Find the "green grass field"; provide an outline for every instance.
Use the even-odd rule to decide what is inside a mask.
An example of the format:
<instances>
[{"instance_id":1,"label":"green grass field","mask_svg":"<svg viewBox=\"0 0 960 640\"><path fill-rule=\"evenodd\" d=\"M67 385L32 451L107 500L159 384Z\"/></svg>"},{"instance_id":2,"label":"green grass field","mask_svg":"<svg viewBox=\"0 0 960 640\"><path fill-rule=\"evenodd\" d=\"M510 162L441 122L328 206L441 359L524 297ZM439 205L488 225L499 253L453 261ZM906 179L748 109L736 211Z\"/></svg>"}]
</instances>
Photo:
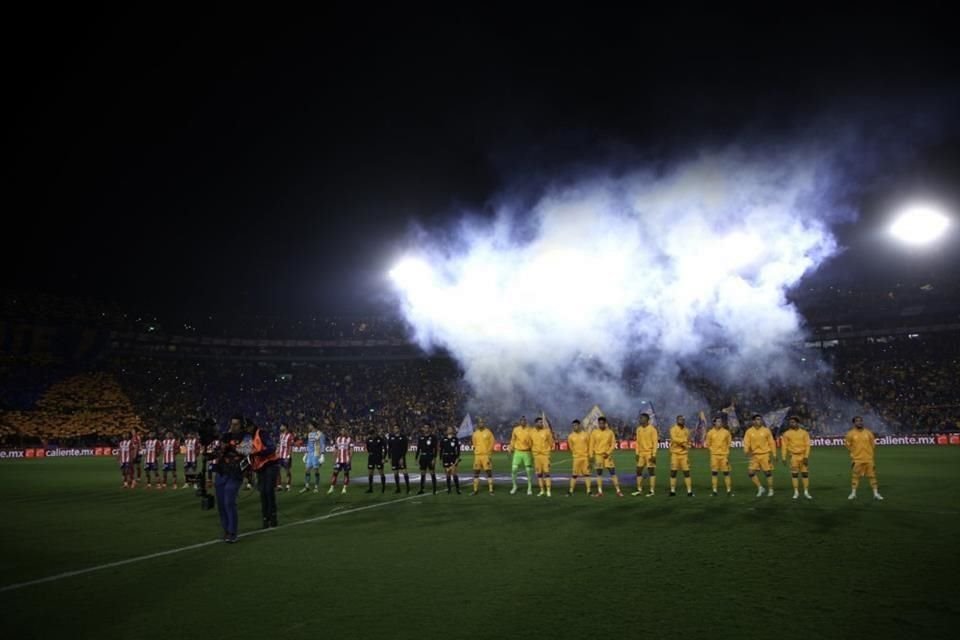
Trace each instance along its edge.
<instances>
[{"instance_id":1,"label":"green grass field","mask_svg":"<svg viewBox=\"0 0 960 640\"><path fill-rule=\"evenodd\" d=\"M710 497L706 453L693 453L695 497L666 498L666 472L661 470L656 498L616 498L609 490L603 499L564 496L566 481L559 482L551 499L508 494L509 485L499 484L496 494L413 497L367 493L363 456L354 461L361 474L347 496L280 493L280 528L242 538L238 545L215 543L2 591L4 638L49 637L55 631L85 638L175 638L180 636L246 638L613 638L641 636L695 638L946 637L960 621L957 587L960 529L960 448L879 448L878 467L884 502L874 502L864 482L857 502L848 501L848 463L844 450L816 449L812 461L812 501L792 501L787 470L776 468L777 496L757 499L748 485L742 455L734 453L736 497ZM0 463L0 515L3 549L0 588L212 541L220 535L216 512L203 512L190 491L123 490L113 459L14 460ZM241 532L255 531L260 523L257 493L241 491ZM554 456L556 475L570 471L568 456ZM619 453L620 473L632 470L632 455ZM506 455L495 457L497 472L508 471ZM293 478L302 483L299 464Z\"/></svg>"}]
</instances>

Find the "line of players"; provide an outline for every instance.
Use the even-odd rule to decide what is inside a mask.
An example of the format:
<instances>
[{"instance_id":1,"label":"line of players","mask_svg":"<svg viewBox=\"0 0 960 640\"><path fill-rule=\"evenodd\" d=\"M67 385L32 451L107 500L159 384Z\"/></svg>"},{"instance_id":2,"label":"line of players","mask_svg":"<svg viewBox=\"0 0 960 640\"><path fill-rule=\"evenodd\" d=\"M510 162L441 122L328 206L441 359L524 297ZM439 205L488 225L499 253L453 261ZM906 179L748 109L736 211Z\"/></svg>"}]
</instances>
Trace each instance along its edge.
<instances>
[{"instance_id":1,"label":"line of players","mask_svg":"<svg viewBox=\"0 0 960 640\"><path fill-rule=\"evenodd\" d=\"M596 429L585 432L579 420L574 420L567 444L573 460L567 496L573 496L579 479L583 478L587 496L603 497L603 474L606 470L617 496L623 497L614 462L616 439L605 418L600 416ZM182 444L169 430L162 439L150 434L141 444L139 434L133 431L123 437L118 448L124 487L135 488L140 478L140 458L149 489L156 473L156 488L166 488L171 473L173 489L178 488L176 458ZM524 416L513 429L507 451L512 454L510 494L518 493L517 476L522 465L527 477L527 494L532 496L532 477L536 474L540 496L552 496L551 455L557 447L553 431L539 417L532 428ZM461 493L459 473L461 446L454 427L448 427L444 435L437 435L426 421L417 436L415 456L420 472L419 494L425 493L425 480L429 473L432 493L437 492L436 461L439 456L446 476L447 493ZM408 494L411 490L406 461L410 440L397 425L385 436L372 431L365 441L368 466L368 494L374 491L374 475L379 473L381 493L386 491L385 460L389 455L396 493L401 493L401 474ZM758 413L743 436L743 450L749 461L747 473L759 496L774 496L773 466L778 450L774 437ZM801 483L804 498L812 499L809 489L810 437L796 416L790 416L787 429L781 434L780 461L790 467L794 499L799 499ZM874 460L874 435L857 415L845 439L852 460L851 499L855 499L860 477L867 477L876 500L884 500L879 493ZM630 495L654 497L659 433L645 412L639 418L635 441L637 489ZM703 442L710 453L711 495L716 496L721 475L727 496L734 496L729 458L733 435L716 416ZM676 496L678 475L682 475L687 496L694 497L688 454L694 442L681 414L669 431L670 455L669 496ZM473 462L473 496L479 492L481 475L485 475L489 494L494 493L492 459L495 441L492 431L480 419L472 436ZM314 479L313 492L319 492L321 467L326 446L325 436L312 421L306 438L305 479L301 494L310 490L311 473ZM346 493L350 482L354 439L342 428L333 443L334 467L327 494L334 493L341 472L344 476L341 493ZM291 488L294 435L282 424L277 448L281 467L286 470L285 490ZM185 473L197 471L197 460L201 450L198 434L193 432L183 440ZM162 481L158 467L158 458L163 458ZM766 477L766 486L761 482L760 473ZM592 491L591 480L596 482L596 491ZM596 476L591 478L591 461ZM251 478L247 478L247 489L251 488ZM213 470L207 469L209 482Z\"/></svg>"},{"instance_id":2,"label":"line of players","mask_svg":"<svg viewBox=\"0 0 960 640\"><path fill-rule=\"evenodd\" d=\"M137 431L131 431L123 436L118 444L118 457L124 488L136 488L145 475L146 487L151 488L155 485L157 489L165 489L168 485L168 480L173 489L179 488L176 459L183 446L184 451L184 473L196 472L201 449L198 433L188 433L182 442L169 430L162 438L155 434L148 434L143 439ZM192 488L184 481L182 488Z\"/></svg>"}]
</instances>

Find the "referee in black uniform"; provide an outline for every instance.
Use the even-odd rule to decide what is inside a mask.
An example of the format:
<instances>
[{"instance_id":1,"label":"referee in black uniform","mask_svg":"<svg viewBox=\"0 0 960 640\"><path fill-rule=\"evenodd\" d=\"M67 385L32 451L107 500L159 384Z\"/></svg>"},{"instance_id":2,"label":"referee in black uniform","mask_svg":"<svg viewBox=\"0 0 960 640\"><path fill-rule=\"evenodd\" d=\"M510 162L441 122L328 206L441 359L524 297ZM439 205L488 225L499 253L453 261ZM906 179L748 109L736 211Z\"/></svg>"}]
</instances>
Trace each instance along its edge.
<instances>
[{"instance_id":1,"label":"referee in black uniform","mask_svg":"<svg viewBox=\"0 0 960 640\"><path fill-rule=\"evenodd\" d=\"M446 474L447 494L451 493L451 478L455 486L457 495L461 493L459 483L458 466L460 462L461 454L461 445L454 428L451 426L447 428L446 434L440 440L440 450L441 462L444 468Z\"/></svg>"},{"instance_id":2,"label":"referee in black uniform","mask_svg":"<svg viewBox=\"0 0 960 640\"><path fill-rule=\"evenodd\" d=\"M406 457L409 445L409 441L406 435L402 433L399 425L395 425L392 432L387 436L387 446L390 458L396 486L396 493L400 493L400 472L402 469L406 487L406 492L410 493L410 483L406 463Z\"/></svg>"},{"instance_id":3,"label":"referee in black uniform","mask_svg":"<svg viewBox=\"0 0 960 640\"><path fill-rule=\"evenodd\" d=\"M420 489L417 494L423 494L424 490L426 474L429 471L431 478L433 494L436 494L436 484L435 461L438 445L436 434L431 432L431 427L428 422L424 422L421 428L421 432L417 440L416 455L418 462L421 475L420 480Z\"/></svg>"},{"instance_id":4,"label":"referee in black uniform","mask_svg":"<svg viewBox=\"0 0 960 640\"><path fill-rule=\"evenodd\" d=\"M366 439L366 449L368 457L368 488L366 493L373 493L373 482L375 469L379 471L381 487L381 493L385 492L384 458L386 449L386 440L373 428Z\"/></svg>"}]
</instances>

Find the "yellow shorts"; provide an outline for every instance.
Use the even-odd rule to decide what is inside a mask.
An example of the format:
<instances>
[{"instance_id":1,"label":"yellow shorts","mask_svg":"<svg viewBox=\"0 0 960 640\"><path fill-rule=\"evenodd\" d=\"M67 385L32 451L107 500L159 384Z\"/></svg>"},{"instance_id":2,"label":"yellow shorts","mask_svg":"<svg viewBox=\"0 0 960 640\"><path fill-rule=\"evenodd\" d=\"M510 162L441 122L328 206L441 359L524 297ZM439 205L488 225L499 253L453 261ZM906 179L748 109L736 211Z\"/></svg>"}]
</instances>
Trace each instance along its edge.
<instances>
[{"instance_id":1,"label":"yellow shorts","mask_svg":"<svg viewBox=\"0 0 960 640\"><path fill-rule=\"evenodd\" d=\"M549 454L534 454L534 469L535 473L539 474L543 473L547 475L550 471L550 458Z\"/></svg>"},{"instance_id":2,"label":"yellow shorts","mask_svg":"<svg viewBox=\"0 0 960 640\"><path fill-rule=\"evenodd\" d=\"M672 453L670 463L670 471L690 471L689 454L680 454Z\"/></svg>"},{"instance_id":3,"label":"yellow shorts","mask_svg":"<svg viewBox=\"0 0 960 640\"><path fill-rule=\"evenodd\" d=\"M809 470L809 465L801 455L791 455L790 462L790 467L791 473L807 473Z\"/></svg>"},{"instance_id":4,"label":"yellow shorts","mask_svg":"<svg viewBox=\"0 0 960 640\"><path fill-rule=\"evenodd\" d=\"M755 454L751 456L747 471L753 472L760 470L767 472L772 471L771 455L767 454Z\"/></svg>"},{"instance_id":5,"label":"yellow shorts","mask_svg":"<svg viewBox=\"0 0 960 640\"><path fill-rule=\"evenodd\" d=\"M655 455L648 452L641 452L637 454L637 468L644 468L655 467L656 463Z\"/></svg>"},{"instance_id":6,"label":"yellow shorts","mask_svg":"<svg viewBox=\"0 0 960 640\"><path fill-rule=\"evenodd\" d=\"M572 465L572 475L576 477L581 476L589 476L591 473L588 457L574 457Z\"/></svg>"},{"instance_id":7,"label":"yellow shorts","mask_svg":"<svg viewBox=\"0 0 960 640\"><path fill-rule=\"evenodd\" d=\"M612 454L605 458L599 455L594 457L595 467L597 469L615 469L615 463Z\"/></svg>"},{"instance_id":8,"label":"yellow shorts","mask_svg":"<svg viewBox=\"0 0 960 640\"><path fill-rule=\"evenodd\" d=\"M875 465L873 462L853 462L852 473L853 477L860 477L865 476L869 478L876 478Z\"/></svg>"},{"instance_id":9,"label":"yellow shorts","mask_svg":"<svg viewBox=\"0 0 960 640\"><path fill-rule=\"evenodd\" d=\"M710 467L711 471L722 472L729 472L730 470L729 455L723 455L711 454L710 459Z\"/></svg>"},{"instance_id":10,"label":"yellow shorts","mask_svg":"<svg viewBox=\"0 0 960 640\"><path fill-rule=\"evenodd\" d=\"M473 464L473 470L480 471L488 471L492 470L491 456L488 454L475 454Z\"/></svg>"}]
</instances>

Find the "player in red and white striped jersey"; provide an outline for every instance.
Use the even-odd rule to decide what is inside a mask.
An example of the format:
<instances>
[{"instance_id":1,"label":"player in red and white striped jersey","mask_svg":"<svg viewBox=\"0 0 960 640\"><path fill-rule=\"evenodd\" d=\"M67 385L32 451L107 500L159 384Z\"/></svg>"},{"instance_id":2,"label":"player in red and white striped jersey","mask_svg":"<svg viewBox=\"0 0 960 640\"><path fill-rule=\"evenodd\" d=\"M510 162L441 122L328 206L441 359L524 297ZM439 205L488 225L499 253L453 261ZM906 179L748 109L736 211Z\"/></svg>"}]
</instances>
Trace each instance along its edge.
<instances>
[{"instance_id":1,"label":"player in red and white striped jersey","mask_svg":"<svg viewBox=\"0 0 960 640\"><path fill-rule=\"evenodd\" d=\"M186 475L190 473L197 474L197 460L200 450L200 446L197 432L188 433L184 443L184 450L185 460L184 464L185 480L183 488L187 489L191 487L186 481Z\"/></svg>"},{"instance_id":2,"label":"player in red and white striped jersey","mask_svg":"<svg viewBox=\"0 0 960 640\"><path fill-rule=\"evenodd\" d=\"M118 458L123 479L123 488L134 487L133 470L133 461L134 455L133 444L129 434L125 434L120 442L118 446Z\"/></svg>"},{"instance_id":3,"label":"player in red and white striped jersey","mask_svg":"<svg viewBox=\"0 0 960 640\"><path fill-rule=\"evenodd\" d=\"M159 489L159 475L157 463L157 459L160 447L160 440L153 434L148 434L143 444L144 471L146 476L147 488L151 488L153 480L153 473L157 471L156 480Z\"/></svg>"},{"instance_id":4,"label":"player in red and white striped jersey","mask_svg":"<svg viewBox=\"0 0 960 640\"><path fill-rule=\"evenodd\" d=\"M334 442L334 469L331 481L331 485L327 493L330 494L334 492L337 483L337 479L340 471L344 471L344 482L341 493L346 494L350 479L351 462L353 450L353 441L346 428L342 428L338 436Z\"/></svg>"},{"instance_id":5,"label":"player in red and white striped jersey","mask_svg":"<svg viewBox=\"0 0 960 640\"><path fill-rule=\"evenodd\" d=\"M141 436L137 431L131 430L130 435L133 453L132 466L135 472L135 478L132 485L135 487L137 482L141 481L142 473L142 448L143 448Z\"/></svg>"},{"instance_id":6,"label":"player in red and white striped jersey","mask_svg":"<svg viewBox=\"0 0 960 640\"><path fill-rule=\"evenodd\" d=\"M277 444L277 451L280 468L286 470L286 482L284 488L285 491L290 491L292 480L292 457L294 442L294 435L289 430L286 424L281 424L280 429L280 435ZM281 486L281 478L278 472L277 481L277 486Z\"/></svg>"},{"instance_id":7,"label":"player in red and white striped jersey","mask_svg":"<svg viewBox=\"0 0 960 640\"><path fill-rule=\"evenodd\" d=\"M162 488L166 488L168 472L172 473L173 481L172 485L173 489L178 489L176 465L176 457L180 447L179 439L175 438L172 432L168 431L161 445L163 456L163 481Z\"/></svg>"}]
</instances>

